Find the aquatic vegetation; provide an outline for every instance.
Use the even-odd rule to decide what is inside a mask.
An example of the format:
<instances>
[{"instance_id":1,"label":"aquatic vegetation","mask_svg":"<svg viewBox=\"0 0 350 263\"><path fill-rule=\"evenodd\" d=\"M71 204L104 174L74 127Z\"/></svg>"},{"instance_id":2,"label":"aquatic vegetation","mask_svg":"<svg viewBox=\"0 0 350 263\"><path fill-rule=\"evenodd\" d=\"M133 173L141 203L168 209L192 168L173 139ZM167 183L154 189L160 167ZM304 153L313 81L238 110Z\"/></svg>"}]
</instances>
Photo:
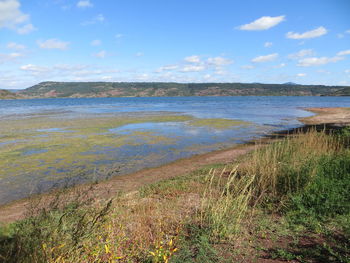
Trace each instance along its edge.
<instances>
[{"instance_id":1,"label":"aquatic vegetation","mask_svg":"<svg viewBox=\"0 0 350 263\"><path fill-rule=\"evenodd\" d=\"M195 119L190 121L189 123L190 125L204 127L202 126L218 129L227 129L235 127L247 126L251 125L251 123L244 121L228 119L214 118L211 118L207 119Z\"/></svg>"},{"instance_id":2,"label":"aquatic vegetation","mask_svg":"<svg viewBox=\"0 0 350 263\"><path fill-rule=\"evenodd\" d=\"M174 160L176 156L182 157L190 154L204 152L224 146L215 140L210 144L196 146L193 141L190 145L176 146L185 136L192 137L190 127L207 128L213 128L217 131L242 127L246 127L247 123L239 121L224 119L200 119L187 115L169 112L149 112L113 114L86 114L82 116L66 117L60 117L61 112L49 112L41 115L28 115L24 118L8 118L2 121L0 128L0 168L2 172L0 179L6 180L7 188L11 189L23 187L21 197L34 190L39 182L48 188L56 182L63 182L72 178L76 178L80 180L91 180L86 177L80 179L81 173L92 174L94 170L104 165L121 165L120 173L125 173L146 167L163 164L167 159ZM144 123L149 125L156 124L181 124L183 128L189 127L189 132L180 136L160 132L163 126L155 125L156 129L145 130L141 129L132 129L125 133L121 128L134 125L142 127ZM2 191L1 198L3 202L11 200L12 196L6 196L10 191ZM30 181L30 187L24 181Z\"/></svg>"}]
</instances>

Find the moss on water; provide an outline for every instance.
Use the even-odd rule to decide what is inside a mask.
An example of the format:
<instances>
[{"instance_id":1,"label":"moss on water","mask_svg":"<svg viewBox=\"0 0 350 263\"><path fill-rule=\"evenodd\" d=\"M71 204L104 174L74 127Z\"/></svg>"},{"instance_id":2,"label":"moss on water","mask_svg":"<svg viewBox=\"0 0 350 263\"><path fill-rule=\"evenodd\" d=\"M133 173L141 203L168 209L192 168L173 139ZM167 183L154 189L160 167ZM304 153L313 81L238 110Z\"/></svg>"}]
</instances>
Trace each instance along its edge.
<instances>
[{"instance_id":1,"label":"moss on water","mask_svg":"<svg viewBox=\"0 0 350 263\"><path fill-rule=\"evenodd\" d=\"M110 130L130 124L145 123L159 123L176 122L198 127L209 127L217 129L229 129L249 125L245 122L223 119L199 119L192 116L173 113L149 113L113 114L95 115L79 118L59 118L59 112L39 116L35 115L22 118L2 120L0 128L0 180L6 179L9 185L13 185L17 182L24 182L26 177L33 178L38 182L45 181L53 181L78 174L84 171L93 171L99 164L120 163L126 169L130 169L156 163L164 157L156 153L139 154L127 160L123 157L119 161L115 153L123 147L149 145L167 145L176 144L180 137L161 135L156 131L131 130L128 134L111 132ZM176 151L174 148L168 151Z\"/></svg>"},{"instance_id":2,"label":"moss on water","mask_svg":"<svg viewBox=\"0 0 350 263\"><path fill-rule=\"evenodd\" d=\"M235 127L246 126L251 125L251 123L239 120L226 119L220 118L209 118L203 119L205 118L201 119L194 119L189 122L190 125L198 127L208 127L218 129L229 129Z\"/></svg>"}]
</instances>

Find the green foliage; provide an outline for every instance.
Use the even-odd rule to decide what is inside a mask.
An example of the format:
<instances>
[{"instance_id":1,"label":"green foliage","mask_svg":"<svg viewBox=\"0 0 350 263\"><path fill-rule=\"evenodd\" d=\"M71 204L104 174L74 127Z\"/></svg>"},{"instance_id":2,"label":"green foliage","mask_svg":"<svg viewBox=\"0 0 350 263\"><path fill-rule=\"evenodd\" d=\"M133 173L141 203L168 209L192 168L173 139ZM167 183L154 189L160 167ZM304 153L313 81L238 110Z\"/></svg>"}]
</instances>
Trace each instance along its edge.
<instances>
[{"instance_id":1,"label":"green foliage","mask_svg":"<svg viewBox=\"0 0 350 263\"><path fill-rule=\"evenodd\" d=\"M347 152L343 154L334 156L325 156L318 160L316 175L304 189L304 190L290 195L290 202L287 208L289 215L293 220L293 221L310 224L311 222L315 222L339 215L342 215L350 213L350 152Z\"/></svg>"},{"instance_id":2,"label":"green foliage","mask_svg":"<svg viewBox=\"0 0 350 263\"><path fill-rule=\"evenodd\" d=\"M174 255L171 261L173 263L181 263L200 262L207 263L219 261L220 259L210 240L210 234L204 229L202 229L195 225L189 225L186 227L187 235L183 236L181 242L181 246L178 253Z\"/></svg>"},{"instance_id":3,"label":"green foliage","mask_svg":"<svg viewBox=\"0 0 350 263\"><path fill-rule=\"evenodd\" d=\"M78 196L75 196L76 201L72 201L62 200L62 195L56 195L47 206L42 208L37 207L33 207L30 211L33 215L25 219L17 222L11 225L6 234L0 235L0 258L5 262L11 262L15 263L20 262L57 262L53 259L58 259L65 255L74 251L77 256L82 249L84 242L89 239L95 239L97 234L96 230L103 224L110 209L111 201L99 209L92 206L88 203L88 199L85 198L81 200Z\"/></svg>"}]
</instances>

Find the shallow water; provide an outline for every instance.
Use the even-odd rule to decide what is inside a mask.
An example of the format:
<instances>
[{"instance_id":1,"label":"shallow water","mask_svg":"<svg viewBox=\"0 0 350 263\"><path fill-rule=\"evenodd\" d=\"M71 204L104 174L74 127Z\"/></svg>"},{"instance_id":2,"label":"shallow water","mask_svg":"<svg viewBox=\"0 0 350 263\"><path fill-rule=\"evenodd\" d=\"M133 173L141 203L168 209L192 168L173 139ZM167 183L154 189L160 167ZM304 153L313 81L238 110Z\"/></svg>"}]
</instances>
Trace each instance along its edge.
<instances>
[{"instance_id":1,"label":"shallow water","mask_svg":"<svg viewBox=\"0 0 350 263\"><path fill-rule=\"evenodd\" d=\"M129 173L140 169L160 165L181 158L227 147L258 137L275 130L297 127L301 125L297 118L313 115L302 109L308 107L350 107L350 99L346 97L186 97L162 98L114 98L66 99L0 100L0 204L25 197L31 194L46 191L52 187L61 186L69 182L83 182L103 178L102 174L96 171L106 168L117 168L119 174Z\"/></svg>"}]
</instances>

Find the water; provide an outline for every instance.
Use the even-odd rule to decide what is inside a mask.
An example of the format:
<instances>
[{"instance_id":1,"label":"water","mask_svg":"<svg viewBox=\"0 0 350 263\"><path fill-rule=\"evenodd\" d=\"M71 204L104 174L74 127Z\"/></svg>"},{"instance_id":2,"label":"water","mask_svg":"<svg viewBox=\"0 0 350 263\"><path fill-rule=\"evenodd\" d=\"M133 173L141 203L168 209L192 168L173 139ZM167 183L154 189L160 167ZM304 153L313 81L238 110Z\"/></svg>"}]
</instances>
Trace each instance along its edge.
<instances>
[{"instance_id":1,"label":"water","mask_svg":"<svg viewBox=\"0 0 350 263\"><path fill-rule=\"evenodd\" d=\"M287 119L289 124L297 124L296 118L311 115L302 109L306 107L333 107L350 106L350 99L347 97L319 97L255 96L247 97L163 97L141 98L90 98L46 99L16 100L4 100L0 101L0 120L5 118L22 117L35 114L39 116L43 114L50 114L50 112L60 112L62 116L72 116L88 114L118 113L125 112L180 112L192 115L201 118L232 118L250 121L260 124L281 124L283 120Z\"/></svg>"},{"instance_id":2,"label":"water","mask_svg":"<svg viewBox=\"0 0 350 263\"><path fill-rule=\"evenodd\" d=\"M121 166L120 174L126 174L147 167L157 166L177 159L234 145L263 135L272 131L302 126L298 118L313 115L304 108L313 107L350 107L350 99L346 97L170 97L156 97L154 98L96 98L60 99L4 100L0 100L0 204L28 196L32 193L45 191L54 186L64 184L68 174L77 168L89 171L108 165ZM83 134L77 131L73 124L85 118L103 119L107 116L115 116L122 119L131 117L142 118L138 122L108 127L102 131L92 131ZM199 119L230 119L243 121L251 124L237 127L228 127L220 128L203 125L192 125L190 121L149 121L148 116L163 116L165 115L180 116L184 115ZM31 120L44 122L40 127L32 125ZM77 177L76 181L83 182L90 179ZM62 126L61 120L67 120L70 125ZM88 145L82 150L78 150L81 144ZM11 131L11 124L18 125ZM50 121L50 125L44 125L46 121ZM88 128L93 128L93 121ZM124 143L115 144L119 140ZM17 126L23 122L23 126Z\"/></svg>"}]
</instances>

